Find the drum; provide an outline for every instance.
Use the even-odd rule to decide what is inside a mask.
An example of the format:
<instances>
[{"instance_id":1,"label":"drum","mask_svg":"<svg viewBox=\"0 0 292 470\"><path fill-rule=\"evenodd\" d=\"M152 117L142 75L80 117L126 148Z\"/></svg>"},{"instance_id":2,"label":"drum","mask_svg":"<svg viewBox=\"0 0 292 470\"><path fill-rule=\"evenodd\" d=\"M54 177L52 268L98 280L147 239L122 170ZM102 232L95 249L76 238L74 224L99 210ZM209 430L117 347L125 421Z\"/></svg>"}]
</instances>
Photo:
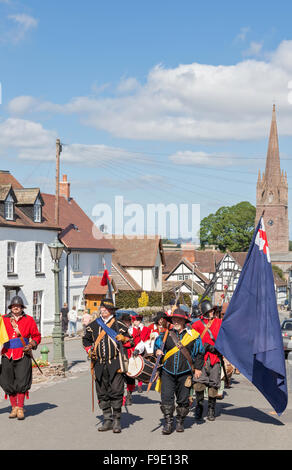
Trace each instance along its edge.
<instances>
[{"instance_id":1,"label":"drum","mask_svg":"<svg viewBox=\"0 0 292 470\"><path fill-rule=\"evenodd\" d=\"M152 374L156 361L155 356L151 355L147 355L143 356L139 355L135 357L130 357L127 375L132 378L137 378L144 383L149 383Z\"/></svg>"}]
</instances>

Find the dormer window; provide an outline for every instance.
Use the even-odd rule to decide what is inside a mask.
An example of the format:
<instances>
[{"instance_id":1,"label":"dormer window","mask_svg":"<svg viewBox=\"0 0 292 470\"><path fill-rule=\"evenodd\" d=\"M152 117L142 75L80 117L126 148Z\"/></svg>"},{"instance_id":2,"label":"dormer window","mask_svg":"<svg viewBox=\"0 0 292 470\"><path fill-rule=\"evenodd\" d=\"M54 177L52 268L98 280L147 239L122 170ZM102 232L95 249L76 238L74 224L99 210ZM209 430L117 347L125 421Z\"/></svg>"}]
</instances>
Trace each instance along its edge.
<instances>
[{"instance_id":1,"label":"dormer window","mask_svg":"<svg viewBox=\"0 0 292 470\"><path fill-rule=\"evenodd\" d=\"M40 223L42 218L42 207L41 203L39 199L37 199L34 205L34 222Z\"/></svg>"},{"instance_id":2,"label":"dormer window","mask_svg":"<svg viewBox=\"0 0 292 470\"><path fill-rule=\"evenodd\" d=\"M14 201L11 195L11 193L7 198L4 204L4 215L6 220L14 220Z\"/></svg>"}]
</instances>

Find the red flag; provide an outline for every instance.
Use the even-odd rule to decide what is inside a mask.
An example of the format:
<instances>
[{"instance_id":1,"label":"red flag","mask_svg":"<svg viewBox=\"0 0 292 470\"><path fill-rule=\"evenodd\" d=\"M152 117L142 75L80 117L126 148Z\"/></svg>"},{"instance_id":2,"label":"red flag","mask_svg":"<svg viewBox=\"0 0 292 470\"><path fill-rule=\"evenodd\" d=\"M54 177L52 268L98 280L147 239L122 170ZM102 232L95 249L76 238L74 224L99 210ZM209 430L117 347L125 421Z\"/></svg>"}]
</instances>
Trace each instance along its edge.
<instances>
[{"instance_id":1,"label":"red flag","mask_svg":"<svg viewBox=\"0 0 292 470\"><path fill-rule=\"evenodd\" d=\"M105 286L109 283L107 282L110 281L109 274L107 269L105 269L101 280L101 286Z\"/></svg>"}]
</instances>

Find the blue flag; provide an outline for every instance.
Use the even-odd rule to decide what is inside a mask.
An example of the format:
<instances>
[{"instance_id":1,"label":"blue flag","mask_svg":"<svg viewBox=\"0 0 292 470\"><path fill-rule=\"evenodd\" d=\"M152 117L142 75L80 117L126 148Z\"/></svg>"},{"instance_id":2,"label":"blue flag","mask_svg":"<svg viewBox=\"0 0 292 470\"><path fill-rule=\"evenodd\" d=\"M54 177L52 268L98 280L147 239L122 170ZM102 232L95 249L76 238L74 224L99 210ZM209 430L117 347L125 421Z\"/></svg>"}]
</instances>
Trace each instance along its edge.
<instances>
[{"instance_id":1,"label":"blue flag","mask_svg":"<svg viewBox=\"0 0 292 470\"><path fill-rule=\"evenodd\" d=\"M279 415L286 409L288 398L284 350L275 292L273 275L267 239L262 216L253 237L239 280L224 317L215 345L216 349L258 388Z\"/></svg>"}]
</instances>

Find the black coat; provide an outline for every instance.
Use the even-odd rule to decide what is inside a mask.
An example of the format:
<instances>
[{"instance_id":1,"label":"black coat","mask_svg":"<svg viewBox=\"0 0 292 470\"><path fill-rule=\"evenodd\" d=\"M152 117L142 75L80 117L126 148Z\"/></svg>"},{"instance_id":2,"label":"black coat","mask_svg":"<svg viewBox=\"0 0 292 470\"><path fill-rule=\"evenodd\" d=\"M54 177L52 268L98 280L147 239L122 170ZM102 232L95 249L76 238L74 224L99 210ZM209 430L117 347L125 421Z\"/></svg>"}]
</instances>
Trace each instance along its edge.
<instances>
[{"instance_id":1,"label":"black coat","mask_svg":"<svg viewBox=\"0 0 292 470\"><path fill-rule=\"evenodd\" d=\"M120 342L118 347L116 346L114 341L110 339L106 333L103 339L99 343L96 350L97 359L94 366L96 379L100 381L103 371L104 365L107 364L110 375L110 379L112 380L117 370L121 368L121 355L119 352L118 348L120 348L125 360L127 356L126 352ZM84 348L87 348L94 345L99 335L103 330L95 320L88 324L86 328L85 334L82 340ZM116 318L111 328L119 334L129 337L126 325L118 320Z\"/></svg>"}]
</instances>

